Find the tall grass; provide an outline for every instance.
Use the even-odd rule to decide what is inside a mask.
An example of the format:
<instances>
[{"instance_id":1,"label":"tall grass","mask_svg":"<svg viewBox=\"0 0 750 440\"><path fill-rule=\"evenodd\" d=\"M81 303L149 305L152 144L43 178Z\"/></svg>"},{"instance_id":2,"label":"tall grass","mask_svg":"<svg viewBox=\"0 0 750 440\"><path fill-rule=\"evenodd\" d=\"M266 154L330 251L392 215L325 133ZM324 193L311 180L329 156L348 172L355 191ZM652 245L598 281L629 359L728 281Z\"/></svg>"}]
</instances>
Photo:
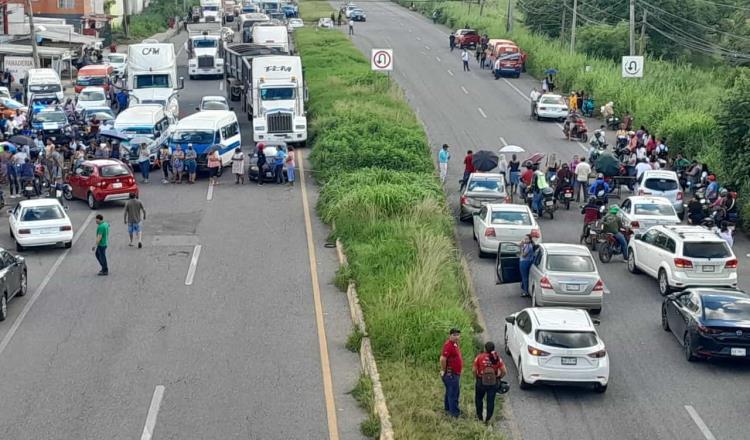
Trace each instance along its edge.
<instances>
[{"instance_id":1,"label":"tall grass","mask_svg":"<svg viewBox=\"0 0 750 440\"><path fill-rule=\"evenodd\" d=\"M301 29L296 35L297 45L302 56L310 95L312 162L322 188L317 207L323 221L336 223L335 235L343 242L348 256L347 274L355 280L398 439L499 439L499 434L470 419L448 420L442 409L442 384L437 374L439 351L451 327L461 327L464 337L462 346L467 371L477 348L473 336L476 325L473 312L468 305L466 281L458 261L450 217L442 190L436 178L425 133L401 93L387 77L370 72L369 63L342 33L334 30ZM463 409L470 413L473 382L468 374L463 382Z\"/></svg>"}]
</instances>

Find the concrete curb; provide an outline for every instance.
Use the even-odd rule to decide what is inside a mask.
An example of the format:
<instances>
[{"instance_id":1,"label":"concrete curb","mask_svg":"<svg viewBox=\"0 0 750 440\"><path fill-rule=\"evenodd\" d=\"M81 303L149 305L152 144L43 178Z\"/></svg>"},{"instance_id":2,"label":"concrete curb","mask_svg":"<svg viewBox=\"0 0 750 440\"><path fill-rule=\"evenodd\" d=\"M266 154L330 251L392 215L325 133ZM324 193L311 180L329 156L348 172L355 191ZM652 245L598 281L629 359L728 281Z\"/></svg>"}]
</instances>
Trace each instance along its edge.
<instances>
[{"instance_id":1,"label":"concrete curb","mask_svg":"<svg viewBox=\"0 0 750 440\"><path fill-rule=\"evenodd\" d=\"M363 371L369 376L372 382L374 400L373 409L380 421L380 440L393 440L394 436L393 429L375 359L372 350L370 339L368 335L362 310L360 306L355 283L350 280L346 292L353 324L354 324L363 335L359 351L360 355L360 359ZM342 267L347 265L348 261L343 249L341 242L337 238L336 243L336 247L339 263Z\"/></svg>"}]
</instances>

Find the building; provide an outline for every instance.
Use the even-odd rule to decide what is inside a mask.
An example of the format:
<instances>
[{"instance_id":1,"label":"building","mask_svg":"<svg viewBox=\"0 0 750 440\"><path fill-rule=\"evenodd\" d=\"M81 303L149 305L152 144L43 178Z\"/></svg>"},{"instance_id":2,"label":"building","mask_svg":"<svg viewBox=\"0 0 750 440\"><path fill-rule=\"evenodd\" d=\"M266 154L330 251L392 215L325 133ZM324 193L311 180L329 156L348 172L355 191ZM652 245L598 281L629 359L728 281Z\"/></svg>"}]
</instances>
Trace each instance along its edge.
<instances>
[{"instance_id":1,"label":"building","mask_svg":"<svg viewBox=\"0 0 750 440\"><path fill-rule=\"evenodd\" d=\"M117 0L106 2L102 0L31 0L32 9L35 17L55 18L62 18L75 27L78 32L85 33L83 29L93 26L100 27L99 23L109 20L114 28L121 26L125 0ZM3 33L7 34L7 22L23 22L22 18L13 16L13 14L20 14L25 7L25 0L0 0L0 13L2 13L5 26ZM128 0L129 14L134 15L142 12L148 0ZM108 3L108 8L105 12L105 3Z\"/></svg>"}]
</instances>

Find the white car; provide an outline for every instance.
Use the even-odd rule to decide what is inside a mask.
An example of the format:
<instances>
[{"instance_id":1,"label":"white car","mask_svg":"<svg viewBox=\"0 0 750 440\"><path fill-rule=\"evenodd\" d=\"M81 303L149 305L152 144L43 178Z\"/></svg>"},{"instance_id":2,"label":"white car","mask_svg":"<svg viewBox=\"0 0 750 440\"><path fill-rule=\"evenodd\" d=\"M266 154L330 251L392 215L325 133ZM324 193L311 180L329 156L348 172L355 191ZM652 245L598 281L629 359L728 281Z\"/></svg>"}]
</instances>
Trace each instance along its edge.
<instances>
[{"instance_id":1,"label":"white car","mask_svg":"<svg viewBox=\"0 0 750 440\"><path fill-rule=\"evenodd\" d=\"M643 272L657 279L660 294L665 296L674 290L692 287L723 287L736 288L738 281L737 269L739 261L732 250L718 234L700 226L677 225L673 226L655 226L647 230L645 234L636 234L629 244L628 270L633 274Z\"/></svg>"},{"instance_id":2,"label":"white car","mask_svg":"<svg viewBox=\"0 0 750 440\"><path fill-rule=\"evenodd\" d=\"M596 392L603 393L607 390L610 370L609 359L604 342L600 338L595 328L595 324L587 312L581 309L563 308L528 308L505 318L505 351L511 358L517 370L518 383L521 389L528 389L535 384L550 384L567 383L593 386Z\"/></svg>"},{"instance_id":3,"label":"white car","mask_svg":"<svg viewBox=\"0 0 750 440\"><path fill-rule=\"evenodd\" d=\"M294 29L304 27L304 23L302 19L296 18L290 18L288 22L288 27L290 31L293 31Z\"/></svg>"},{"instance_id":4,"label":"white car","mask_svg":"<svg viewBox=\"0 0 750 440\"><path fill-rule=\"evenodd\" d=\"M320 18L318 23L318 27L323 28L332 28L334 27L334 23L331 19L327 17L322 17L324 18Z\"/></svg>"},{"instance_id":5,"label":"white car","mask_svg":"<svg viewBox=\"0 0 750 440\"><path fill-rule=\"evenodd\" d=\"M541 243L541 236L540 229L529 207L525 205L502 203L504 204L488 204L482 207L473 217L473 235L477 243L480 258L497 253L500 242L520 242L526 234L530 234L534 231L540 235L536 242Z\"/></svg>"},{"instance_id":6,"label":"white car","mask_svg":"<svg viewBox=\"0 0 750 440\"><path fill-rule=\"evenodd\" d=\"M224 96L204 96L201 100L199 107L195 109L199 111L212 110L230 110L229 104Z\"/></svg>"},{"instance_id":7,"label":"white car","mask_svg":"<svg viewBox=\"0 0 750 440\"><path fill-rule=\"evenodd\" d=\"M345 8L344 13L347 18L350 17L352 11L356 9L361 9L360 7L352 3L349 3Z\"/></svg>"},{"instance_id":8,"label":"white car","mask_svg":"<svg viewBox=\"0 0 750 440\"><path fill-rule=\"evenodd\" d=\"M566 100L562 96L554 94L544 94L537 100L535 112L536 114L537 120L549 119L564 120L568 115L568 108Z\"/></svg>"},{"instance_id":9,"label":"white car","mask_svg":"<svg viewBox=\"0 0 750 440\"><path fill-rule=\"evenodd\" d=\"M634 233L643 233L652 226L661 225L679 225L681 222L671 202L667 199L663 197L639 196L631 196L622 202L618 215L622 219L623 225L628 226L632 229Z\"/></svg>"},{"instance_id":10,"label":"white car","mask_svg":"<svg viewBox=\"0 0 750 440\"><path fill-rule=\"evenodd\" d=\"M80 112L88 108L101 107L108 107L108 101L105 89L101 87L85 87L80 93L77 98L76 111Z\"/></svg>"},{"instance_id":11,"label":"white car","mask_svg":"<svg viewBox=\"0 0 750 440\"><path fill-rule=\"evenodd\" d=\"M122 53L112 53L104 55L103 59L103 63L106 64L111 65L116 76L123 77L125 76L127 68L127 55Z\"/></svg>"},{"instance_id":12,"label":"white car","mask_svg":"<svg viewBox=\"0 0 750 440\"><path fill-rule=\"evenodd\" d=\"M9 89L6 87L0 87L0 98L6 98L10 99L11 97Z\"/></svg>"},{"instance_id":13,"label":"white car","mask_svg":"<svg viewBox=\"0 0 750 440\"><path fill-rule=\"evenodd\" d=\"M645 170L638 179L636 189L638 195L647 195L663 197L670 200L679 218L684 219L684 196L680 186L679 179L676 172L667 170Z\"/></svg>"},{"instance_id":14,"label":"white car","mask_svg":"<svg viewBox=\"0 0 750 440\"><path fill-rule=\"evenodd\" d=\"M20 201L10 212L9 217L10 235L15 240L17 250L22 251L28 247L32 247L56 245L62 245L67 248L71 247L74 233L71 222L64 208L57 199L41 198Z\"/></svg>"}]
</instances>

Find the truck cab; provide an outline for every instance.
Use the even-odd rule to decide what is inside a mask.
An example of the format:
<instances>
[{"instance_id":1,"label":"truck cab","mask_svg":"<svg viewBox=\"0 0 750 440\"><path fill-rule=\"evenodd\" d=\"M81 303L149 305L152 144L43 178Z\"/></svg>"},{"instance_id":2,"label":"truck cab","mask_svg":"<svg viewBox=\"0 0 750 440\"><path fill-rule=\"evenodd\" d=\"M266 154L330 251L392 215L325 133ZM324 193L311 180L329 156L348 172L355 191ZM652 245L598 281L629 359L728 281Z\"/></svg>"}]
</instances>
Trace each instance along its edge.
<instances>
[{"instance_id":1,"label":"truck cab","mask_svg":"<svg viewBox=\"0 0 750 440\"><path fill-rule=\"evenodd\" d=\"M222 36L220 23L199 23L197 24L188 24L187 27L189 37L185 45L188 56L188 71L190 79L206 76L223 76L224 72L224 61L222 57Z\"/></svg>"},{"instance_id":2,"label":"truck cab","mask_svg":"<svg viewBox=\"0 0 750 440\"><path fill-rule=\"evenodd\" d=\"M201 16L198 22L204 23L208 23L213 22L222 23L221 0L200 0Z\"/></svg>"},{"instance_id":3,"label":"truck cab","mask_svg":"<svg viewBox=\"0 0 750 440\"><path fill-rule=\"evenodd\" d=\"M136 102L142 104L157 101L165 106L166 110L176 118L179 113L179 107L171 102L176 91L184 87L183 78L176 78L176 58L173 44L161 43L155 40L145 40L141 43L130 45L128 49L127 86L130 92L130 97Z\"/></svg>"},{"instance_id":4,"label":"truck cab","mask_svg":"<svg viewBox=\"0 0 750 440\"><path fill-rule=\"evenodd\" d=\"M55 96L59 102L63 102L64 98L64 92L60 78L55 70L46 68L40 69L29 69L26 74L25 78L21 79L24 87L24 99L26 104L29 104L30 97L33 95L50 94Z\"/></svg>"}]
</instances>

